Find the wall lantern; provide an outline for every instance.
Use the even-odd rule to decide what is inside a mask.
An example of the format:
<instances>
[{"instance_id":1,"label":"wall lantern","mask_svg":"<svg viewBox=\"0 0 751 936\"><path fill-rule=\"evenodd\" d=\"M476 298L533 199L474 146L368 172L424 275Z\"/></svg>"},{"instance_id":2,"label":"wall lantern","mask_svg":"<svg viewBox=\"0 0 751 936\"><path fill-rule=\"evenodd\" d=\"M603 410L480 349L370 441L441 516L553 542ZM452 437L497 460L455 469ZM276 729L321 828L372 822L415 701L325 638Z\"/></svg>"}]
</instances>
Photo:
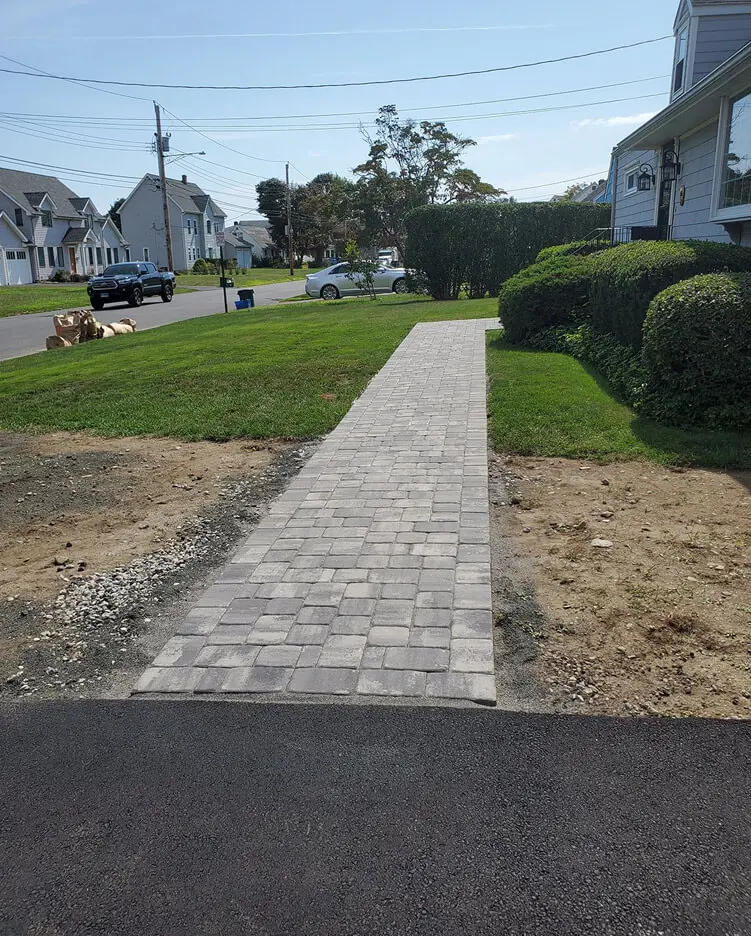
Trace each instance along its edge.
<instances>
[{"instance_id":1,"label":"wall lantern","mask_svg":"<svg viewBox=\"0 0 751 936\"><path fill-rule=\"evenodd\" d=\"M637 178L637 191L644 192L649 191L655 183L655 173L653 167L646 163L639 166L639 174Z\"/></svg>"},{"instance_id":2,"label":"wall lantern","mask_svg":"<svg viewBox=\"0 0 751 936\"><path fill-rule=\"evenodd\" d=\"M668 148L663 151L661 169L662 181L671 183L676 181L681 172L681 165L674 150Z\"/></svg>"}]
</instances>

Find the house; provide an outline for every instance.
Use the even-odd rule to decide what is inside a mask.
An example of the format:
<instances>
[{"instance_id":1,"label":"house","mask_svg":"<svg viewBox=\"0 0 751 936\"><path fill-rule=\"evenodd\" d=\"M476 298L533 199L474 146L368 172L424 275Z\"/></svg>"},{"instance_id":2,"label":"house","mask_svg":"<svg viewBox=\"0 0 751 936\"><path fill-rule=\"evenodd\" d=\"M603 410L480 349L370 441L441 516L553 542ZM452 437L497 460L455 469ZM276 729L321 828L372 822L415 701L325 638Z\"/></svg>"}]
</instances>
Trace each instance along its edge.
<instances>
[{"instance_id":1,"label":"house","mask_svg":"<svg viewBox=\"0 0 751 936\"><path fill-rule=\"evenodd\" d=\"M636 239L702 239L751 245L751 3L738 0L682 0L675 21L670 104L614 147L611 175L613 191L613 241Z\"/></svg>"},{"instance_id":2,"label":"house","mask_svg":"<svg viewBox=\"0 0 751 936\"><path fill-rule=\"evenodd\" d=\"M180 180L166 179L174 270L190 270L197 259L211 259L219 257L219 247L215 235L223 231L226 216L209 195L184 175ZM134 258L150 261L163 268L168 266L163 204L159 175L147 174L136 186L119 209L123 233L131 244Z\"/></svg>"},{"instance_id":3,"label":"house","mask_svg":"<svg viewBox=\"0 0 751 936\"><path fill-rule=\"evenodd\" d=\"M49 279L59 270L72 274L91 275L102 271L107 264L129 258L128 243L109 216L100 214L91 199L78 196L55 177L2 168L0 172L0 285L22 284Z\"/></svg>"},{"instance_id":4,"label":"house","mask_svg":"<svg viewBox=\"0 0 751 936\"><path fill-rule=\"evenodd\" d=\"M264 221L236 221L231 228L227 229L225 235L225 248L224 252L227 259L236 259L238 268L249 268L259 261L265 261L273 259L282 254L274 245L268 223Z\"/></svg>"}]
</instances>

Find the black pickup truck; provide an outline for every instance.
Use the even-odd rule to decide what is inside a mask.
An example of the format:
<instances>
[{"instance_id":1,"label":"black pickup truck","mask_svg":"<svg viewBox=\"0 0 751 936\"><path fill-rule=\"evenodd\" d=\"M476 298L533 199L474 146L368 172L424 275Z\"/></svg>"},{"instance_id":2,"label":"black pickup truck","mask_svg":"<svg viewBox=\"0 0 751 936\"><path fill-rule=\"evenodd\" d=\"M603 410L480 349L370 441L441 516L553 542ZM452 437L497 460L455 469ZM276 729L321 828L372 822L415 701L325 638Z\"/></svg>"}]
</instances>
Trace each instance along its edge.
<instances>
[{"instance_id":1,"label":"black pickup truck","mask_svg":"<svg viewBox=\"0 0 751 936\"><path fill-rule=\"evenodd\" d=\"M141 306L144 297L160 295L163 302L171 302L175 287L175 275L171 272L160 272L152 262L138 261L114 264L106 267L102 275L90 278L87 289L93 309L101 310L106 303L126 301L132 307Z\"/></svg>"}]
</instances>

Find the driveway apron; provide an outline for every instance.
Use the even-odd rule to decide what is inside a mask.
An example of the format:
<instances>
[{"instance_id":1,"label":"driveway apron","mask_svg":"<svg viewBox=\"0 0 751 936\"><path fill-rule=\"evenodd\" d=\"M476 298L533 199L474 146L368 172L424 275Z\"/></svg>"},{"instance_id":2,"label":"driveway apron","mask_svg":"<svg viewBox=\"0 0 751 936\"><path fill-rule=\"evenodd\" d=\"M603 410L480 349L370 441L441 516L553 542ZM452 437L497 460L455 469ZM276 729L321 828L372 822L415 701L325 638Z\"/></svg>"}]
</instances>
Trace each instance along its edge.
<instances>
[{"instance_id":1,"label":"driveway apron","mask_svg":"<svg viewBox=\"0 0 751 936\"><path fill-rule=\"evenodd\" d=\"M485 333L496 324L491 319L417 324L357 401L199 600L136 686L136 693L252 693L396 696L470 700L492 705L496 700L491 603L486 413Z\"/></svg>"}]
</instances>

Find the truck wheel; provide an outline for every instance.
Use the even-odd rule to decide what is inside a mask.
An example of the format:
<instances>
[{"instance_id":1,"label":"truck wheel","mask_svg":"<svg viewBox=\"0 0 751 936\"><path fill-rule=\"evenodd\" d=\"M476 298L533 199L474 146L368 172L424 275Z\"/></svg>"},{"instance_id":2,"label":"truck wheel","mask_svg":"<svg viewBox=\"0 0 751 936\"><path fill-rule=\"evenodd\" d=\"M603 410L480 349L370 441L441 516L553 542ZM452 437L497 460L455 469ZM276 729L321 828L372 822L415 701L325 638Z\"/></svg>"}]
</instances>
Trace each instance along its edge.
<instances>
[{"instance_id":1,"label":"truck wheel","mask_svg":"<svg viewBox=\"0 0 751 936\"><path fill-rule=\"evenodd\" d=\"M173 297L173 286L169 283L164 285L161 294L162 301L166 303L171 302Z\"/></svg>"},{"instance_id":2,"label":"truck wheel","mask_svg":"<svg viewBox=\"0 0 751 936\"><path fill-rule=\"evenodd\" d=\"M100 311L104 308L104 304L103 300L96 298L92 298L91 301L92 308L96 311Z\"/></svg>"},{"instance_id":3,"label":"truck wheel","mask_svg":"<svg viewBox=\"0 0 751 936\"><path fill-rule=\"evenodd\" d=\"M128 298L128 305L132 307L138 307L142 305L143 299L143 293L140 285L133 288L130 300Z\"/></svg>"}]
</instances>

